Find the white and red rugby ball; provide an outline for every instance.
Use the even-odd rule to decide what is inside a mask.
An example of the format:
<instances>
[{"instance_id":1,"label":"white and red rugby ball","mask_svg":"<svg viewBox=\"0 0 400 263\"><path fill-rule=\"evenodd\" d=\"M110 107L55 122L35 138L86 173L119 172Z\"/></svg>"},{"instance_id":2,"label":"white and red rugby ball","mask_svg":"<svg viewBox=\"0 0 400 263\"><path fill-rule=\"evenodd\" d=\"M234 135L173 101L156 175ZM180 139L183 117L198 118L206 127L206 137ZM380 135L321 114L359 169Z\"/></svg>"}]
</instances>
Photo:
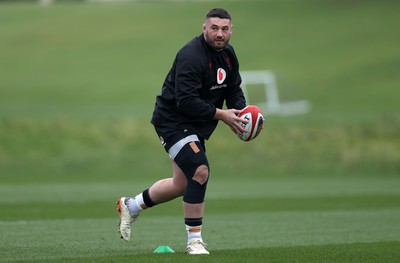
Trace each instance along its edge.
<instances>
[{"instance_id":1,"label":"white and red rugby ball","mask_svg":"<svg viewBox=\"0 0 400 263\"><path fill-rule=\"evenodd\" d=\"M257 106L251 105L247 105L242 111L239 115L239 117L243 119L248 120L248 124L242 123L242 127L244 127L246 131L242 133L238 133L238 137L242 140L244 141L248 141L252 140L257 137L263 128L264 126L264 119L262 111Z\"/></svg>"}]
</instances>

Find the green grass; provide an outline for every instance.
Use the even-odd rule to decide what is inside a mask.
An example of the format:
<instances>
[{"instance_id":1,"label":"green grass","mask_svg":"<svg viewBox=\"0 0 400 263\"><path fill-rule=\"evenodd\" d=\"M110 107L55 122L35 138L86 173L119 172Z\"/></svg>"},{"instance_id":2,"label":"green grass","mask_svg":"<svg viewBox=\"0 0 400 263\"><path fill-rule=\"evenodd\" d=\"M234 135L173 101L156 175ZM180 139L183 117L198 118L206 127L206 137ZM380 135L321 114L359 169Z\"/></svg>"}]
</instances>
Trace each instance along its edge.
<instances>
[{"instance_id":1,"label":"green grass","mask_svg":"<svg viewBox=\"0 0 400 263\"><path fill-rule=\"evenodd\" d=\"M363 184L359 185L360 181L343 178L298 180L270 179L252 183L244 180L236 180L228 186L221 180L215 180L210 186L207 202L207 213L203 234L213 254L212 260L230 258L231 254L241 257L256 251L261 252L249 257L249 261L261 262L263 257L270 258L269 253L277 255L270 260L281 262L297 260L288 256L303 251L305 259L325 256L340 259L345 256L335 250L328 252L337 246L342 250L348 250L353 257L357 254L351 247L362 251L376 242L386 250L381 256L389 261L400 253L390 247L399 242L398 238L400 214L399 179L379 181L372 178L364 178ZM50 184L10 185L1 187L1 211L6 211L0 224L0 240L2 244L3 260L50 260L56 262L63 259L89 261L111 259L117 262L138 255L142 258L150 261L158 257L151 254L158 245L168 245L179 254L183 254L185 238L182 221L178 215L182 209L180 199L147 211L135 225L134 239L128 243L120 240L116 232L117 216L114 202L117 198L116 194L134 189L134 184L119 183L101 184ZM12 199L5 189L13 189L16 196ZM359 258L378 253L376 249L366 255L359 255ZM281 253L287 250L292 252L285 257ZM322 247L320 254L315 255L318 247ZM145 184L136 182L136 186ZM307 250L315 251L308 254Z\"/></svg>"},{"instance_id":2,"label":"green grass","mask_svg":"<svg viewBox=\"0 0 400 263\"><path fill-rule=\"evenodd\" d=\"M189 259L181 254L171 254L153 255L150 260L147 255L123 256L117 256L93 257L86 262L172 262L183 260L193 262L221 262L222 259L226 262L361 262L378 262L382 259L381 254L383 252L387 254L388 262L394 262L398 259L399 253L397 252L398 242L383 242L381 243L352 243L353 250L348 250L348 244L344 245L308 246L297 246L277 248L251 248L231 250L225 250L217 251L213 257L193 257ZM76 259L65 259L58 262L76 262ZM52 259L37 262L52 262ZM238 254L243 257L238 259Z\"/></svg>"},{"instance_id":3,"label":"green grass","mask_svg":"<svg viewBox=\"0 0 400 263\"><path fill-rule=\"evenodd\" d=\"M156 96L178 48L195 35L200 34L204 14L215 3L198 1L188 2L142 1L115 4L59 3L45 7L31 3L1 2L0 10L0 262L399 262L400 230L400 113L398 104L400 76L400 35L395 32L400 4L394 1L224 1L219 4L233 12L235 29L232 39L243 70L271 69L276 73L280 98L284 101L307 99L313 109L309 114L286 117L267 114L267 127L253 143L240 142L225 125L221 124L207 145L211 168L203 235L211 253L210 257L186 257L184 253L186 239L180 198L144 212L136 226L131 242L122 242L115 230L118 219L115 202L121 195L133 195L148 187L156 180L171 175L170 164L149 121ZM152 254L157 245L169 245L176 254ZM250 102L262 96L257 86L249 96Z\"/></svg>"},{"instance_id":4,"label":"green grass","mask_svg":"<svg viewBox=\"0 0 400 263\"><path fill-rule=\"evenodd\" d=\"M400 214L400 178L377 179L373 177L355 178L267 178L251 181L240 178L232 178L232 182L216 178L210 182L203 235L212 254L209 261L234 260L244 256L246 262L303 262L325 260L329 262L355 262L362 259L368 262L394 262L399 253L395 248L400 242L398 238ZM4 261L38 262L47 260L53 262L127 262L133 258L146 262L162 260L188 260L183 256L185 239L184 229L181 217L181 203L178 199L145 212L135 226L132 242L125 242L119 239L116 229L118 219L115 204L119 194L135 192L148 185L148 180L128 180L123 181L102 183L90 182L5 184L0 187L0 207L3 212L0 224L0 243ZM168 245L176 251L176 255L159 256L151 254L158 245Z\"/></svg>"}]
</instances>

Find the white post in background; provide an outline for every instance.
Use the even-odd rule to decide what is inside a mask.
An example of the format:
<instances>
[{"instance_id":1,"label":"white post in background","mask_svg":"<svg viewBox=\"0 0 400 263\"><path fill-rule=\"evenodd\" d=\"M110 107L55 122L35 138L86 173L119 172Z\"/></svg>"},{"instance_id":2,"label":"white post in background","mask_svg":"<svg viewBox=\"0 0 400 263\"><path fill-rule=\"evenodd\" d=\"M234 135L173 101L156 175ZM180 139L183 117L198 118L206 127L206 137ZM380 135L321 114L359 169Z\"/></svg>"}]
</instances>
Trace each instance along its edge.
<instances>
[{"instance_id":1,"label":"white post in background","mask_svg":"<svg viewBox=\"0 0 400 263\"><path fill-rule=\"evenodd\" d=\"M286 116L291 115L308 113L311 107L308 101L303 100L281 103L279 98L276 78L274 73L266 70L260 71L247 71L241 72L242 82L242 88L244 92L247 100L248 98L249 89L248 85L264 85L265 89L266 101L258 104L259 107L267 114L277 114ZM250 104L253 102L249 101L247 102Z\"/></svg>"}]
</instances>

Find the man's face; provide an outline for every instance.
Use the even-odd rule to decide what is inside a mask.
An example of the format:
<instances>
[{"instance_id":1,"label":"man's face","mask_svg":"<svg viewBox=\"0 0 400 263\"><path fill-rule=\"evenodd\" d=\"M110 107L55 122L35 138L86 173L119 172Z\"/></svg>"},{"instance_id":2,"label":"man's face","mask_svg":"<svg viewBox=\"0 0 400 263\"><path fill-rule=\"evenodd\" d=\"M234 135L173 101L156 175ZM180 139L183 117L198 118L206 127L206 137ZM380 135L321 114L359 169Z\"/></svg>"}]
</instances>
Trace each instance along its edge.
<instances>
[{"instance_id":1,"label":"man's face","mask_svg":"<svg viewBox=\"0 0 400 263\"><path fill-rule=\"evenodd\" d=\"M233 26L229 19L221 19L216 17L214 18L208 18L203 26L203 34L206 41L209 45L217 51L222 50L226 46L229 41L230 37L232 33Z\"/></svg>"}]
</instances>

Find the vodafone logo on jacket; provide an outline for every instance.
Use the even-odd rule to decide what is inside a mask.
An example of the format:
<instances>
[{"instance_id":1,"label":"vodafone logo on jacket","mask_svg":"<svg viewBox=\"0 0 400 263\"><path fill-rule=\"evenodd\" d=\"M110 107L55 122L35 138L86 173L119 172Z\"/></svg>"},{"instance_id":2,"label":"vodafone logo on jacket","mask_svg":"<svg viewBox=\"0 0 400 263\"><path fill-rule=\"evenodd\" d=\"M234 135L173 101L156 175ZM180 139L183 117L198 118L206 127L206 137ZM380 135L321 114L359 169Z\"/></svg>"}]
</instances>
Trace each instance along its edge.
<instances>
[{"instance_id":1,"label":"vodafone logo on jacket","mask_svg":"<svg viewBox=\"0 0 400 263\"><path fill-rule=\"evenodd\" d=\"M226 78L226 71L222 68L218 68L217 73L217 82L218 84L222 84Z\"/></svg>"}]
</instances>

